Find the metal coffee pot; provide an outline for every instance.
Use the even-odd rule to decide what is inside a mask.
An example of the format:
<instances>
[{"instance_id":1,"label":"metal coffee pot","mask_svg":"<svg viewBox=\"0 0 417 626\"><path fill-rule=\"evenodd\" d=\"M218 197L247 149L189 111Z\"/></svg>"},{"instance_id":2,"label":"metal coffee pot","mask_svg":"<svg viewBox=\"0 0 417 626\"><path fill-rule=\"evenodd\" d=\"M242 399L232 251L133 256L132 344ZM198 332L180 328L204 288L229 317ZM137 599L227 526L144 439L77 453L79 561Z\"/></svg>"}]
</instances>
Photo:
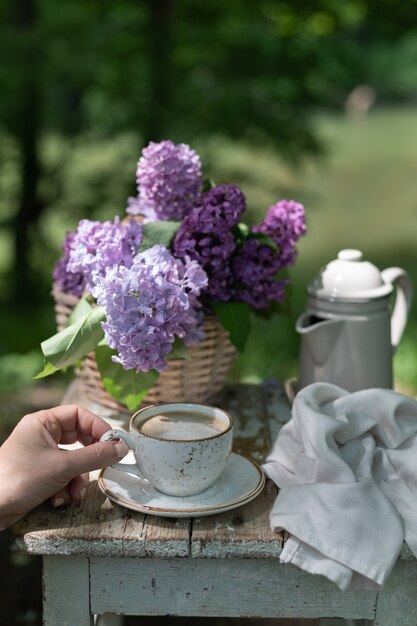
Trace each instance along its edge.
<instances>
[{"instance_id":1,"label":"metal coffee pot","mask_svg":"<svg viewBox=\"0 0 417 626\"><path fill-rule=\"evenodd\" d=\"M339 252L337 259L330 262L307 287L308 308L296 321L296 330L301 336L298 381L298 389L317 381L324 381L336 384L350 392L371 387L392 388L393 383L392 362L393 354L399 343L406 324L412 297L412 286L408 275L402 268L392 267L380 272L376 266L364 260L361 250L346 249Z\"/></svg>"}]
</instances>

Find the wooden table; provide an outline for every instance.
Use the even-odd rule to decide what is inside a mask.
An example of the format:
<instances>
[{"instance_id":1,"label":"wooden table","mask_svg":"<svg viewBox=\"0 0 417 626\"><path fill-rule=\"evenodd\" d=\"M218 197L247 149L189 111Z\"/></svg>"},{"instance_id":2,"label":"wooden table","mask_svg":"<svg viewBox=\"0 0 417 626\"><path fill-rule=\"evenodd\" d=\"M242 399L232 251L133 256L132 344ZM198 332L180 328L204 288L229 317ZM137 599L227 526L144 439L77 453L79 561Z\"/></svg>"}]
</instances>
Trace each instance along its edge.
<instances>
[{"instance_id":1,"label":"wooden table","mask_svg":"<svg viewBox=\"0 0 417 626\"><path fill-rule=\"evenodd\" d=\"M44 621L45 626L91 626L93 614L162 615L252 617L337 617L370 619L380 626L415 626L417 622L417 562L405 548L385 588L380 592L340 592L335 585L323 577L310 575L293 566L280 564L278 559L285 537L270 530L268 516L277 494L275 486L269 480L261 495L247 505L218 515L189 519L169 519L136 513L111 503L100 491L95 476L81 505L74 504L63 510L55 510L44 504L15 526L12 547L15 551L43 555ZM289 417L290 411L283 387L279 384L265 386L243 385L226 388L218 403L232 414L235 421L234 451L253 456L258 463L263 460L280 427ZM77 382L71 385L63 402L77 402L97 412L115 426L119 424L117 416L110 417L103 408L91 403Z\"/></svg>"}]
</instances>

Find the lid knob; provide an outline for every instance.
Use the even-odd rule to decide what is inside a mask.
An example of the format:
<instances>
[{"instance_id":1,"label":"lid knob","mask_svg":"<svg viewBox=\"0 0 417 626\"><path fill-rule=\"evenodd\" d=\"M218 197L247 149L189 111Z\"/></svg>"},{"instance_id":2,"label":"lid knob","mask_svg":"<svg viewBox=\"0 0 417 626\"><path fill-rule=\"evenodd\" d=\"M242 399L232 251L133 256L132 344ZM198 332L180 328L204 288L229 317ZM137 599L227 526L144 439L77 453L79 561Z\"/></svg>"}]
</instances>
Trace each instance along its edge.
<instances>
[{"instance_id":1,"label":"lid knob","mask_svg":"<svg viewBox=\"0 0 417 626\"><path fill-rule=\"evenodd\" d=\"M344 249L338 252L337 258L341 260L350 261L354 261L358 262L363 260L363 254L360 250L354 249Z\"/></svg>"}]
</instances>

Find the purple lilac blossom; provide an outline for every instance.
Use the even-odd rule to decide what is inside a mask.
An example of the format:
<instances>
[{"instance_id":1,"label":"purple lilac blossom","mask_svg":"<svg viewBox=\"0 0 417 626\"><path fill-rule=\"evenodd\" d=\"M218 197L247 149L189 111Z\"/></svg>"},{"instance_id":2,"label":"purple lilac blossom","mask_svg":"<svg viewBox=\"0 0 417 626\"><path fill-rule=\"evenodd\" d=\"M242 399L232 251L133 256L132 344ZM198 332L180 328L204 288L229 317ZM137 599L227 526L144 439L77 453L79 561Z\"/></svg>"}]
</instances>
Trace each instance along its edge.
<instances>
[{"instance_id":1,"label":"purple lilac blossom","mask_svg":"<svg viewBox=\"0 0 417 626\"><path fill-rule=\"evenodd\" d=\"M297 241L306 232L305 213L303 205L293 200L287 200L283 199L275 205L271 206L261 224L252 228L253 232L267 234L280 249L281 267L287 267L294 263L297 253L295 246Z\"/></svg>"},{"instance_id":2,"label":"purple lilac blossom","mask_svg":"<svg viewBox=\"0 0 417 626\"><path fill-rule=\"evenodd\" d=\"M96 276L93 294L99 305L104 307L106 314L106 321L102 323L108 345L119 353L113 357L114 362L120 363L126 370L133 369L144 372L154 369L161 371L168 366L164 358L171 350L176 336L182 338L186 346L195 344L205 337L201 327L203 315L198 296L207 283L207 275L196 261L175 259L164 246L156 245L136 255L131 267L119 266L110 267L104 276Z\"/></svg>"},{"instance_id":3,"label":"purple lilac blossom","mask_svg":"<svg viewBox=\"0 0 417 626\"><path fill-rule=\"evenodd\" d=\"M230 259L236 248L235 238L232 232L233 227L238 224L240 216L246 207L245 196L237 186L227 184L215 187L202 194L200 202L182 222L175 236L172 248L175 256L182 259L189 257L197 261L205 270L210 280L204 294L217 301L229 301L232 297L231 290L232 272L230 264Z\"/></svg>"},{"instance_id":4,"label":"purple lilac blossom","mask_svg":"<svg viewBox=\"0 0 417 626\"><path fill-rule=\"evenodd\" d=\"M171 141L165 140L158 143L151 142L143 151L137 165L136 176L139 194L136 203L131 203L130 210L145 210L145 215L149 217L148 212L153 211L157 219L165 220L176 219L180 220L190 212L197 202L200 196L203 179L201 161L197 153L186 144L175 144Z\"/></svg>"},{"instance_id":5,"label":"purple lilac blossom","mask_svg":"<svg viewBox=\"0 0 417 626\"><path fill-rule=\"evenodd\" d=\"M70 293L75 296L80 297L84 291L86 286L86 281L83 272L70 272L67 270L67 266L71 250L73 246L76 233L72 232L68 232L65 238L62 246L63 254L56 264L53 273L53 281L57 288L66 293Z\"/></svg>"},{"instance_id":6,"label":"purple lilac blossom","mask_svg":"<svg viewBox=\"0 0 417 626\"><path fill-rule=\"evenodd\" d=\"M94 277L98 274L104 274L107 268L116 265L122 265L130 267L142 240L142 226L133 220L123 223L116 217L114 222L108 221L102 223L85 219L81 221L70 242L66 268L68 274L80 274L84 277L86 290L91 290L94 283Z\"/></svg>"},{"instance_id":7,"label":"purple lilac blossom","mask_svg":"<svg viewBox=\"0 0 417 626\"><path fill-rule=\"evenodd\" d=\"M273 248L260 242L256 239L247 239L242 247L232 260L232 266L234 282L232 290L232 300L247 302L253 309L262 309L267 307L274 301L280 302L284 300L285 294L284 290L287 279L275 279L276 272L282 268L280 256Z\"/></svg>"}]
</instances>

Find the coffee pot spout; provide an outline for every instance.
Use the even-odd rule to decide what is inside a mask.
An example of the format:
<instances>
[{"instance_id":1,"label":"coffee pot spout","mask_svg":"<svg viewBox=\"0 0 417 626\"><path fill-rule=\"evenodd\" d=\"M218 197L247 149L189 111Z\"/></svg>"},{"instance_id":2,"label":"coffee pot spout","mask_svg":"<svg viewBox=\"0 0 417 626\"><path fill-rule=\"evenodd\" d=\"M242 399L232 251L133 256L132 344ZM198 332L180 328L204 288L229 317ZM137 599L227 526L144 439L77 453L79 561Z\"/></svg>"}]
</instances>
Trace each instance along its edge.
<instances>
[{"instance_id":1,"label":"coffee pot spout","mask_svg":"<svg viewBox=\"0 0 417 626\"><path fill-rule=\"evenodd\" d=\"M338 339L345 325L345 321L340 319L331 319L321 318L309 312L306 312L300 315L296 323L296 331L303 337L302 345L306 354L301 354L301 363L304 364L304 369L310 370L311 367L325 367L331 353L338 348ZM310 372L306 372L308 380L310 378Z\"/></svg>"}]
</instances>

